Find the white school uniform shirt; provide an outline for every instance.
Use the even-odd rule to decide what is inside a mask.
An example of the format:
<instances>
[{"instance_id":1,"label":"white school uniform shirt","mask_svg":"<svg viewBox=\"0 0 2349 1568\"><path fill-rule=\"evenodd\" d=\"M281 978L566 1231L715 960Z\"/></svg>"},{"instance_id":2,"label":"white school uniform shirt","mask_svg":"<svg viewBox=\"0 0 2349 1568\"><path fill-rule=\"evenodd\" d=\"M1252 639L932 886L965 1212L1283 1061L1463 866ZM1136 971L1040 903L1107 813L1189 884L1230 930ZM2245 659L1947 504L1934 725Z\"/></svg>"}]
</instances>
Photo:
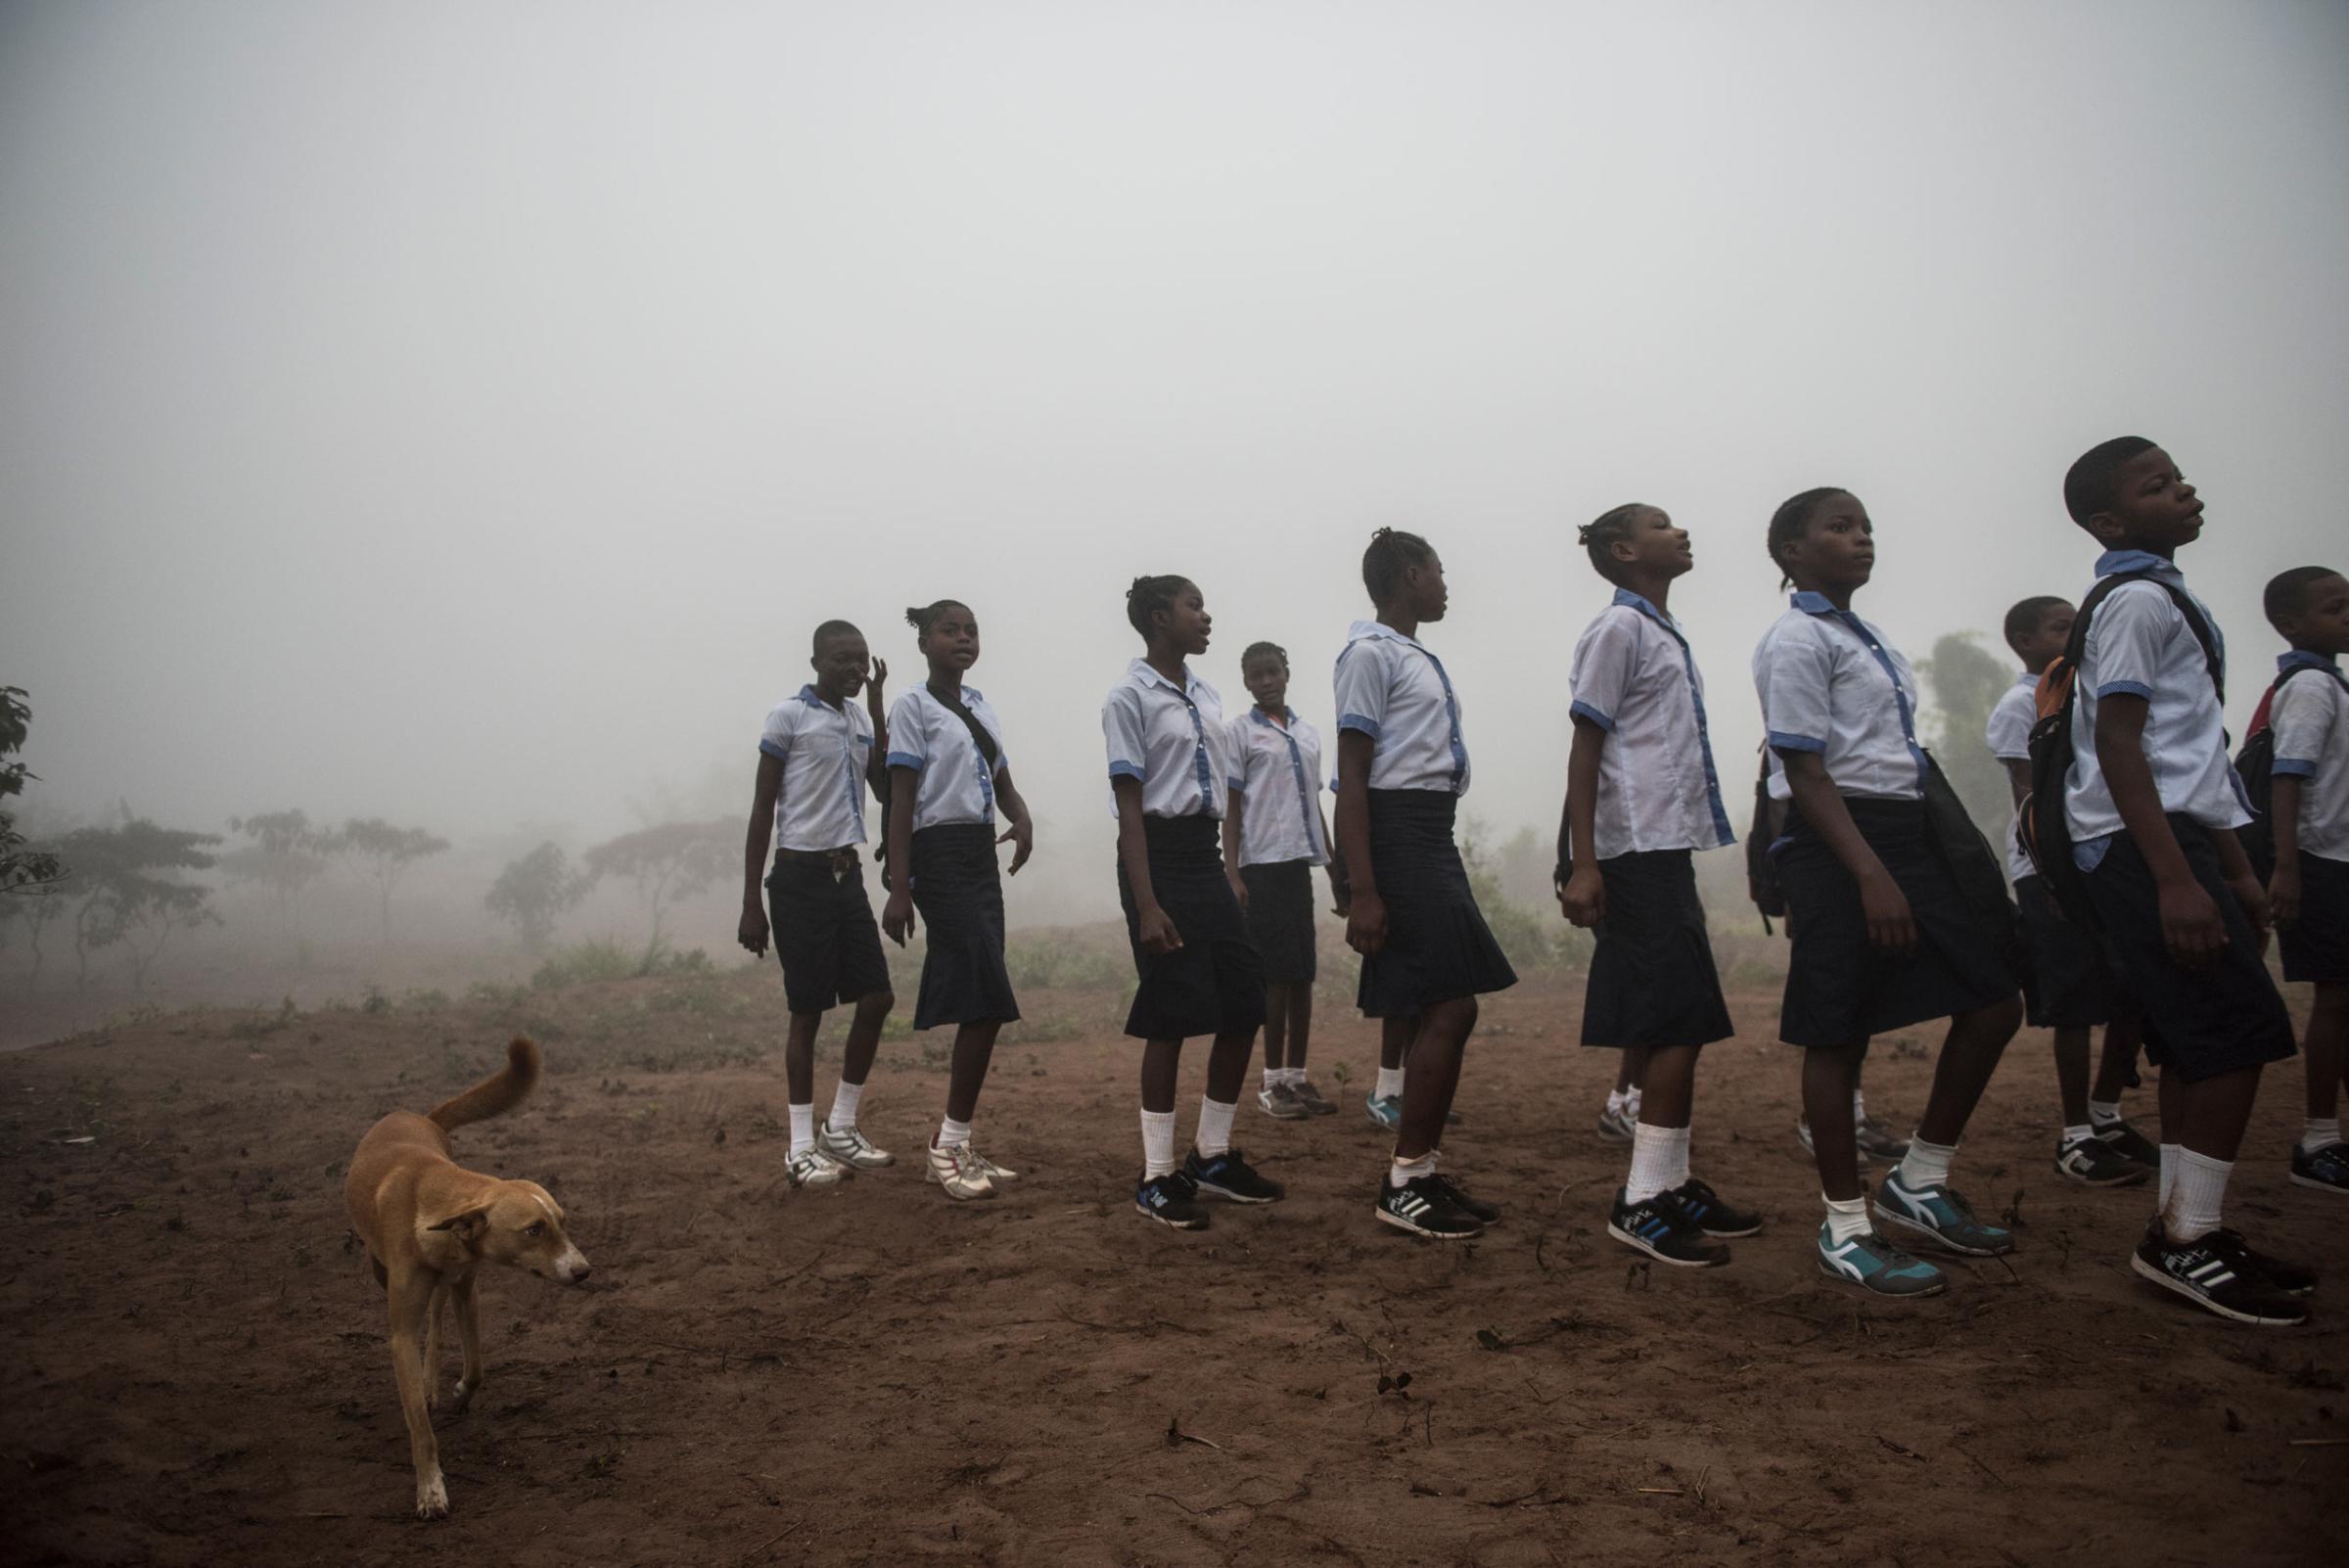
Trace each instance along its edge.
<instances>
[{"instance_id":1,"label":"white school uniform shirt","mask_svg":"<svg viewBox=\"0 0 2349 1568\"><path fill-rule=\"evenodd\" d=\"M2317 654L2293 650L2279 657L2279 669L2309 669L2277 690L2269 708L2275 746L2272 777L2296 776L2303 780L2297 841L2301 850L2330 860L2349 860L2349 691L2342 687L2337 663Z\"/></svg>"},{"instance_id":2,"label":"white school uniform shirt","mask_svg":"<svg viewBox=\"0 0 2349 1568\"><path fill-rule=\"evenodd\" d=\"M1792 798L1780 753L1819 753L1838 793L1849 797L1921 800L1927 761L1915 733L1918 686L1907 661L1875 625L1849 612L1839 611L1822 594L1805 591L1791 594L1789 611L1765 633L1751 664L1769 743L1769 794L1778 800Z\"/></svg>"},{"instance_id":3,"label":"white school uniform shirt","mask_svg":"<svg viewBox=\"0 0 2349 1568\"><path fill-rule=\"evenodd\" d=\"M1242 715L1229 721L1228 745L1234 770L1244 781L1240 862L1243 866L1303 860L1315 867L1329 862L1319 810L1321 742L1315 727L1285 708L1285 728L1253 704Z\"/></svg>"},{"instance_id":4,"label":"white school uniform shirt","mask_svg":"<svg viewBox=\"0 0 2349 1568\"><path fill-rule=\"evenodd\" d=\"M1464 739L1460 702L1440 661L1419 642L1374 620L1354 622L1336 665L1335 693L1339 731L1355 730L1370 736L1374 750L1366 786L1375 790L1425 789L1465 795L1470 783L1470 761Z\"/></svg>"},{"instance_id":5,"label":"white school uniform shirt","mask_svg":"<svg viewBox=\"0 0 2349 1568\"><path fill-rule=\"evenodd\" d=\"M1710 746L1702 680L1680 623L1641 595L1618 588L1610 606L1593 621L1577 643L1570 677L1572 713L1604 730L1593 822L1595 853L1600 860L1635 852L1709 849L1735 843Z\"/></svg>"},{"instance_id":6,"label":"white school uniform shirt","mask_svg":"<svg viewBox=\"0 0 2349 1568\"><path fill-rule=\"evenodd\" d=\"M2003 761L2030 761L2029 737L2038 719L2037 703L2038 675L2024 670L1995 704L1986 724L1985 739L1994 757ZM2006 838L2007 876L2012 883L2039 874L2021 845L2019 810L2012 814Z\"/></svg>"},{"instance_id":7,"label":"white school uniform shirt","mask_svg":"<svg viewBox=\"0 0 2349 1568\"><path fill-rule=\"evenodd\" d=\"M2138 581L2116 587L2094 611L2076 677L2072 736L2074 756L2065 783L2065 812L2078 866L2093 870L2124 824L2101 772L2096 746L2096 715L2103 697L2120 692L2145 698L2148 710L2142 742L2162 808L2212 828L2232 829L2250 821L2249 807L2230 761L2222 711L2201 645L2179 606L2156 581ZM2147 551L2106 551L2096 563L2096 577L2143 570L2185 591L2185 577L2173 563ZM2224 674L2224 640L2206 606L2188 594L2210 627Z\"/></svg>"},{"instance_id":8,"label":"white school uniform shirt","mask_svg":"<svg viewBox=\"0 0 2349 1568\"><path fill-rule=\"evenodd\" d=\"M835 710L809 684L775 707L767 715L758 747L782 763L782 780L775 806L774 849L822 852L862 844L866 839L863 801L874 735L869 716L858 703L851 700Z\"/></svg>"},{"instance_id":9,"label":"white school uniform shirt","mask_svg":"<svg viewBox=\"0 0 2349 1568\"><path fill-rule=\"evenodd\" d=\"M1243 783L1232 764L1223 712L1217 690L1183 667L1183 682L1177 686L1138 657L1105 697L1102 717L1110 778L1132 777L1141 783L1144 816L1176 817L1199 815L1220 819L1224 815L1226 791ZM1118 815L1113 788L1111 810Z\"/></svg>"},{"instance_id":10,"label":"white school uniform shirt","mask_svg":"<svg viewBox=\"0 0 2349 1568\"><path fill-rule=\"evenodd\" d=\"M997 781L1010 765L999 721L981 692L965 685L960 692L964 704L996 744L996 760L990 768L962 718L923 684L902 695L890 711L888 767L915 769L917 776L912 821L913 831L941 824L993 823Z\"/></svg>"}]
</instances>

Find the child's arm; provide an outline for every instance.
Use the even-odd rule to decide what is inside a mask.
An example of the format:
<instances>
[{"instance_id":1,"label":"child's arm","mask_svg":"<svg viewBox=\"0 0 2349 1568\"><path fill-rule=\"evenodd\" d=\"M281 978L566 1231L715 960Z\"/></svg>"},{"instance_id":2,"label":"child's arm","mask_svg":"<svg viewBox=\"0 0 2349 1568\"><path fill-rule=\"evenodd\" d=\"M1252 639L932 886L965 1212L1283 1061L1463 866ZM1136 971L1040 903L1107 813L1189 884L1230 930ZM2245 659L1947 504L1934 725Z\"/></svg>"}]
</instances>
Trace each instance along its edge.
<instances>
[{"instance_id":1,"label":"child's arm","mask_svg":"<svg viewBox=\"0 0 2349 1568\"><path fill-rule=\"evenodd\" d=\"M2261 885L2234 829L2211 828L2209 832L2218 855L2222 876L2253 928L2263 957L2272 926L2272 911L2266 889Z\"/></svg>"},{"instance_id":2,"label":"child's arm","mask_svg":"<svg viewBox=\"0 0 2349 1568\"><path fill-rule=\"evenodd\" d=\"M1870 943L1902 958L1914 951L1917 928L1908 899L1858 829L1824 765L1822 754L1810 751L1780 751L1795 807L1857 881Z\"/></svg>"},{"instance_id":3,"label":"child's arm","mask_svg":"<svg viewBox=\"0 0 2349 1568\"><path fill-rule=\"evenodd\" d=\"M1118 845L1120 857L1135 902L1139 942L1145 953L1158 956L1183 946L1179 932L1157 902L1151 878L1143 823L1142 781L1136 777L1120 773L1111 779L1118 811Z\"/></svg>"},{"instance_id":4,"label":"child's arm","mask_svg":"<svg viewBox=\"0 0 2349 1568\"><path fill-rule=\"evenodd\" d=\"M2217 906L2194 878L2164 812L2142 743L2148 706L2146 697L2118 690L2104 692L2098 700L2095 730L2096 751L2102 775L2125 826L2153 876L2165 945L2173 959L2188 969L2199 969L2212 964L2229 940Z\"/></svg>"},{"instance_id":5,"label":"child's arm","mask_svg":"<svg viewBox=\"0 0 2349 1568\"><path fill-rule=\"evenodd\" d=\"M1595 800L1606 730L1592 719L1577 714L1573 721L1573 737L1560 839L1569 850L1573 870L1556 892L1563 915L1577 927L1591 928L1605 916L1604 882L1596 861L1594 829Z\"/></svg>"},{"instance_id":6,"label":"child's arm","mask_svg":"<svg viewBox=\"0 0 2349 1568\"><path fill-rule=\"evenodd\" d=\"M1243 786L1233 785L1227 789L1226 808L1222 825L1222 857L1226 877L1241 907L1244 911L1249 904L1248 890L1239 870L1245 807L1245 791Z\"/></svg>"},{"instance_id":7,"label":"child's arm","mask_svg":"<svg viewBox=\"0 0 2349 1568\"><path fill-rule=\"evenodd\" d=\"M2032 791L2031 763L2026 760L2006 759L2003 762L2009 780L2013 804L2018 809Z\"/></svg>"},{"instance_id":8,"label":"child's arm","mask_svg":"<svg viewBox=\"0 0 2349 1568\"><path fill-rule=\"evenodd\" d=\"M738 931L738 943L756 955L763 956L770 930L760 895L768 849L772 840L774 813L782 778L782 760L762 752L760 757L746 840L744 897Z\"/></svg>"},{"instance_id":9,"label":"child's arm","mask_svg":"<svg viewBox=\"0 0 2349 1568\"><path fill-rule=\"evenodd\" d=\"M1329 847L1329 857L1325 870L1330 883L1332 898L1332 912L1342 918L1348 914L1351 903L1351 888L1345 860L1332 832L1327 812L1321 809L1316 799L1316 810L1320 816L1324 844Z\"/></svg>"},{"instance_id":10,"label":"child's arm","mask_svg":"<svg viewBox=\"0 0 2349 1568\"><path fill-rule=\"evenodd\" d=\"M2297 831L2305 780L2298 774L2276 773L2271 779L2271 823L2276 864L2268 890L2268 902L2273 922L2280 928L2297 922L2302 890L2297 846Z\"/></svg>"},{"instance_id":11,"label":"child's arm","mask_svg":"<svg viewBox=\"0 0 2349 1568\"><path fill-rule=\"evenodd\" d=\"M889 670L885 660L875 657L870 660L871 672L866 689L867 707L874 733L868 760L867 780L877 800L890 800L892 787L887 760L889 733L884 690ZM892 859L892 866L901 863Z\"/></svg>"},{"instance_id":12,"label":"child's arm","mask_svg":"<svg viewBox=\"0 0 2349 1568\"><path fill-rule=\"evenodd\" d=\"M910 844L919 777L917 768L901 764L890 767L890 807L886 846L890 892L881 920L884 933L902 947L916 928L910 891Z\"/></svg>"},{"instance_id":13,"label":"child's arm","mask_svg":"<svg viewBox=\"0 0 2349 1568\"><path fill-rule=\"evenodd\" d=\"M1368 834L1367 777L1373 759L1375 743L1367 732L1352 728L1340 730L1338 741L1338 781L1335 823L1340 853L1346 865L1351 889L1347 934L1348 945L1365 957L1382 949L1386 939L1387 913L1377 886Z\"/></svg>"},{"instance_id":14,"label":"child's arm","mask_svg":"<svg viewBox=\"0 0 2349 1568\"><path fill-rule=\"evenodd\" d=\"M1007 874L1016 876L1032 855L1034 833L1032 816L1027 804L1012 779L1009 769L1006 765L996 776L996 800L1003 807L1009 826L996 843L1011 842L1016 847Z\"/></svg>"}]
</instances>

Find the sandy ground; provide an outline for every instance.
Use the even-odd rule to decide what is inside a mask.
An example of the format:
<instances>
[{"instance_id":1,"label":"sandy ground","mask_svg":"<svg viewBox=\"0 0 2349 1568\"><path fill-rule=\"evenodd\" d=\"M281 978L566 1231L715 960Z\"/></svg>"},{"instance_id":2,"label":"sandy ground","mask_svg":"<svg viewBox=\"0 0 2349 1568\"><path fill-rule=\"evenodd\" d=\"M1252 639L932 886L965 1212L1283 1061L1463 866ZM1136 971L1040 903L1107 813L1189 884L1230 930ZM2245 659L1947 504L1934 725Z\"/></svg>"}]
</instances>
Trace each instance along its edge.
<instances>
[{"instance_id":1,"label":"sandy ground","mask_svg":"<svg viewBox=\"0 0 2349 1568\"><path fill-rule=\"evenodd\" d=\"M2320 1294L2316 1324L2293 1332L2234 1329L2160 1298L2125 1268L2150 1197L2079 1191L2051 1174L2052 1080L2042 1033L2019 1038L1969 1136L1958 1175L1982 1210L2020 1216L2014 1263L1956 1264L1948 1297L1901 1308L1861 1299L1815 1272L1816 1187L1793 1132L1794 1059L1770 1041L1775 992L1737 965L1738 1039L1709 1051L1698 1099L1697 1171L1771 1222L1719 1271L1637 1266L1602 1230L1623 1157L1590 1128L1613 1060L1574 1046L1580 984L1541 980L1488 1001L1447 1163L1509 1215L1483 1242L1447 1251L1375 1225L1368 1201L1384 1147L1359 1111L1375 1037L1333 1006L1313 1054L1341 1117L1287 1126L1243 1109L1242 1144L1292 1197L1179 1236L1132 1214L1134 1066L1110 986L1032 990L981 1107L981 1146L1028 1178L1000 1202L952 1205L907 1160L829 1193L796 1194L784 1183L778 981L765 969L619 983L424 1009L173 1013L0 1058L7 1245L0 1253L0 1556L9 1562L224 1564L1586 1563L2275 1564L2336 1561L2349 1536L2349 1278ZM419 1524L374 1286L346 1230L339 1178L357 1136L385 1109L424 1107L494 1068L514 1028L543 1039L550 1074L533 1103L458 1135L460 1159L552 1187L597 1270L583 1288L502 1274L484 1282L489 1381L469 1412L440 1422L454 1518ZM2282 1156L2299 1113L2296 1068L2272 1080L2235 1188L2235 1216L2263 1243L2339 1274L2349 1205L2287 1185ZM867 1131L909 1157L935 1124L944 1092L943 1038L889 1042L864 1102ZM1926 1090L1927 1042L1893 1038L1870 1061L1870 1102L1905 1127Z\"/></svg>"}]
</instances>

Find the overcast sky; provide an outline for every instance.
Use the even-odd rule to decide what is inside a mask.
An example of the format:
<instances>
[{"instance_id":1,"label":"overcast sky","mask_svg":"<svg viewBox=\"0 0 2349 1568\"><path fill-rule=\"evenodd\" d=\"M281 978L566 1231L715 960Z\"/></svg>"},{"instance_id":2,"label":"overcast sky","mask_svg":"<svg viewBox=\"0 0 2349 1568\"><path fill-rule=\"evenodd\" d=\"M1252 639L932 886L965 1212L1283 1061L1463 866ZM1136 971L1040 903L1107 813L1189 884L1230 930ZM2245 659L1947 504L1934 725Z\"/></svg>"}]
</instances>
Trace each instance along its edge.
<instances>
[{"instance_id":1,"label":"overcast sky","mask_svg":"<svg viewBox=\"0 0 2349 1568\"><path fill-rule=\"evenodd\" d=\"M1630 498L1663 505L1695 532L1698 568L1674 596L1712 686L1725 773L1741 794L1758 731L1746 661L1782 602L1761 539L1773 505L1813 484L1854 487L1879 525L1879 576L1857 603L1913 656L2026 594L2084 588L2095 547L2062 518L2059 476L2087 444L2128 431L2164 440L2208 498L2210 530L2184 562L2233 638L2238 726L2275 649L2257 592L2277 569L2349 557L2333 463L2349 445L2349 12L2341 4L1681 5L123 5L72 0L0 8L0 681L31 690L40 805L91 815L115 799L186 826L278 806L418 822L463 840L550 823L588 843L664 796L699 813L745 810L762 714L802 683L814 622L856 620L906 686L922 672L900 608L949 594L978 610L988 692L1046 830L1014 914L1101 913L1112 899L1098 703L1132 653L1122 589L1140 571L1193 576L1219 623L1206 672L1239 711L1238 650L1261 636L1293 651L1296 708L1320 724L1370 528L1417 527L1446 558L1454 611L1430 636L1465 696L1476 811L1498 827L1555 820L1567 742L1566 658L1607 592L1572 546L1573 525Z\"/></svg>"}]
</instances>

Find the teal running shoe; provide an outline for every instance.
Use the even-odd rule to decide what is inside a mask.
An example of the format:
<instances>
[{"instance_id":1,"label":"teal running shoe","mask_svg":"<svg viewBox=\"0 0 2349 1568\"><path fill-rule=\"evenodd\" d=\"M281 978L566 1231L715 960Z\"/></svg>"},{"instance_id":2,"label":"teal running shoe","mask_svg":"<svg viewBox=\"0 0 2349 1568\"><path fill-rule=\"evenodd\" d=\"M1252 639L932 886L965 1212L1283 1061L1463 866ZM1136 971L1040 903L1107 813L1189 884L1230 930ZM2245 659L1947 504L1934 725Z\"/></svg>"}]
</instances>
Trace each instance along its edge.
<instances>
[{"instance_id":1,"label":"teal running shoe","mask_svg":"<svg viewBox=\"0 0 2349 1568\"><path fill-rule=\"evenodd\" d=\"M1400 1097L1382 1097L1372 1094L1365 1098L1365 1107L1369 1120L1374 1126L1387 1130L1396 1130L1400 1128L1402 1107Z\"/></svg>"},{"instance_id":2,"label":"teal running shoe","mask_svg":"<svg viewBox=\"0 0 2349 1568\"><path fill-rule=\"evenodd\" d=\"M1831 1228L1822 1222L1818 1242L1819 1271L1834 1279L1858 1285L1871 1294L1895 1298L1915 1298L1941 1294L1948 1288L1940 1268L1902 1252L1872 1230L1840 1243L1833 1241Z\"/></svg>"},{"instance_id":3,"label":"teal running shoe","mask_svg":"<svg viewBox=\"0 0 2349 1568\"><path fill-rule=\"evenodd\" d=\"M1979 1221L1964 1198L1946 1183L1915 1188L1905 1183L1897 1166L1884 1178L1871 1205L1877 1221L1957 1254L1983 1257L2011 1253L2016 1246L2009 1231Z\"/></svg>"}]
</instances>

